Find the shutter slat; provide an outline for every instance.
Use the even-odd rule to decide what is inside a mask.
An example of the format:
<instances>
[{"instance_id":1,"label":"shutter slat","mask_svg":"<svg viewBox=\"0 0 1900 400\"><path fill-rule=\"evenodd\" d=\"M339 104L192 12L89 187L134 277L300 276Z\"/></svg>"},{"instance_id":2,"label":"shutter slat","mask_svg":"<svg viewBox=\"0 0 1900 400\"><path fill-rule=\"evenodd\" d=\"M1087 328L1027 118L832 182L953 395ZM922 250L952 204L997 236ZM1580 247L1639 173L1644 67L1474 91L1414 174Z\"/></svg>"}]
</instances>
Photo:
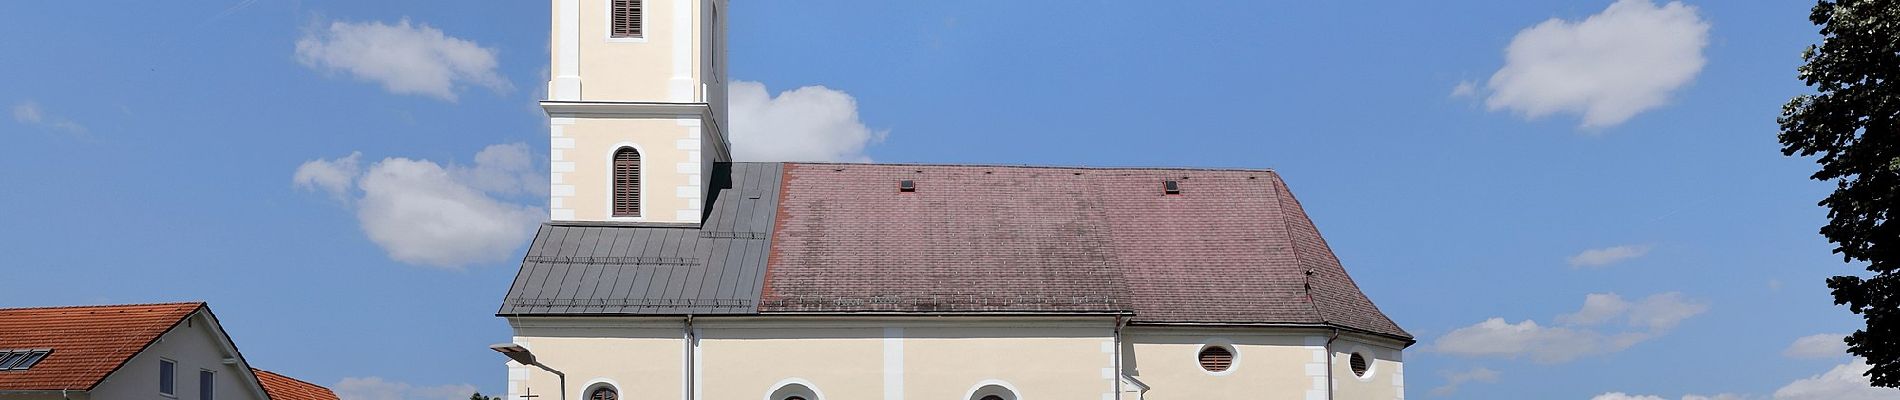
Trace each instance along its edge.
<instances>
[{"instance_id":1,"label":"shutter slat","mask_svg":"<svg viewBox=\"0 0 1900 400\"><path fill-rule=\"evenodd\" d=\"M634 38L643 37L643 7L642 0L613 0L611 10L613 14L610 18L611 24L610 30L612 38Z\"/></svg>"},{"instance_id":2,"label":"shutter slat","mask_svg":"<svg viewBox=\"0 0 1900 400\"><path fill-rule=\"evenodd\" d=\"M615 152L612 171L612 216L617 217L640 217L640 167L640 155L633 148L623 148Z\"/></svg>"}]
</instances>

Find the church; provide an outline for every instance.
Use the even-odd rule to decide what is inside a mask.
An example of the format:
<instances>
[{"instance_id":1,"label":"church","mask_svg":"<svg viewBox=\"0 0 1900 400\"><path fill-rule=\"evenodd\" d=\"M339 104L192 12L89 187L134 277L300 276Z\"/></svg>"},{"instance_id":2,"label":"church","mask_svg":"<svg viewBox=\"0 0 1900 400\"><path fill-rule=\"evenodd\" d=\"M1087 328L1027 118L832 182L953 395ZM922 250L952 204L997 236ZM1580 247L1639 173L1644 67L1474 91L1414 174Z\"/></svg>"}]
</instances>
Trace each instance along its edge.
<instances>
[{"instance_id":1,"label":"church","mask_svg":"<svg viewBox=\"0 0 1900 400\"><path fill-rule=\"evenodd\" d=\"M1279 174L1269 169L1115 168L937 164L733 162L726 104L726 0L552 0L550 79L542 106L550 119L550 220L539 228L497 313L512 329L511 342L493 346L508 357L508 399L1033 400L1403 399L1403 350L1416 342L1359 290Z\"/></svg>"}]
</instances>

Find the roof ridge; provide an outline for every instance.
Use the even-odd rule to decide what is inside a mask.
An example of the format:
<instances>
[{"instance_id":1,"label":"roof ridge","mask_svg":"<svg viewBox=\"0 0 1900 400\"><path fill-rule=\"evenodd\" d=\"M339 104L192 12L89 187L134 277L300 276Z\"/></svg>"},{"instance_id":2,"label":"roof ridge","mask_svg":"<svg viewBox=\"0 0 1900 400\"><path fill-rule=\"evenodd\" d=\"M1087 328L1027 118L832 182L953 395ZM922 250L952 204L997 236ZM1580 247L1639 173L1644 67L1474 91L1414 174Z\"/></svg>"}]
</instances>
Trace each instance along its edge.
<instances>
[{"instance_id":1,"label":"roof ridge","mask_svg":"<svg viewBox=\"0 0 1900 400\"><path fill-rule=\"evenodd\" d=\"M17 307L0 307L0 312L9 311L42 310L73 310L91 308L116 308L139 307L164 306L183 306L192 305L201 306L207 303L203 301L189 301L183 302L143 303L119 304L72 305L62 306Z\"/></svg>"},{"instance_id":2,"label":"roof ridge","mask_svg":"<svg viewBox=\"0 0 1900 400\"><path fill-rule=\"evenodd\" d=\"M953 163L861 163L839 162L785 162L782 164L829 165L890 166L941 167L986 167L1009 168L1060 169L1115 170L1178 171L1201 171L1278 173L1272 168L1223 168L1201 167L1123 166L1078 166L1013 164Z\"/></svg>"},{"instance_id":3,"label":"roof ridge","mask_svg":"<svg viewBox=\"0 0 1900 400\"><path fill-rule=\"evenodd\" d=\"M1307 265L1306 258L1292 228L1291 223L1288 219L1286 200L1291 194L1290 189L1283 179L1276 174L1273 178L1275 192L1272 197L1280 225L1284 232L1287 243L1293 251L1291 252L1295 265L1301 268L1303 276L1302 287L1308 303L1318 321L1322 324L1331 324L1320 307L1311 283L1313 270ZM1295 206L1297 206L1297 199L1293 199Z\"/></svg>"}]
</instances>

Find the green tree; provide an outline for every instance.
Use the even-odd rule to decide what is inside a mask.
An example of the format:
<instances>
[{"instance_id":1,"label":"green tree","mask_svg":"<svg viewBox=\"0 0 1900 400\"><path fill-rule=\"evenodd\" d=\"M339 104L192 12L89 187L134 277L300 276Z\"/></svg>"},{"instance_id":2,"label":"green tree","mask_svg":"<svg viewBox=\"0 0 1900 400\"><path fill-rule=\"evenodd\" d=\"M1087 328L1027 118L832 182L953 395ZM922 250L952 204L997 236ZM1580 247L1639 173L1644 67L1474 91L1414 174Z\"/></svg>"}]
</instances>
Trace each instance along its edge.
<instances>
[{"instance_id":1,"label":"green tree","mask_svg":"<svg viewBox=\"0 0 1900 400\"><path fill-rule=\"evenodd\" d=\"M1811 178L1836 183L1836 189L1818 204L1829 207L1829 223L1819 230L1847 262L1865 262L1872 276L1836 276L1826 280L1836 301L1864 318L1867 325L1845 339L1849 353L1865 358L1872 367L1868 374L1875 386L1900 387L1900 225L1893 220L1900 217L1900 0L1822 0L1813 8L1809 19L1821 28L1822 42L1803 51L1804 65L1798 69L1800 78L1817 92L1795 97L1784 106L1779 121L1784 155L1815 156L1821 168Z\"/></svg>"},{"instance_id":2,"label":"green tree","mask_svg":"<svg viewBox=\"0 0 1900 400\"><path fill-rule=\"evenodd\" d=\"M478 392L474 392L471 396L469 400L503 400L499 397L491 397L485 396Z\"/></svg>"}]
</instances>

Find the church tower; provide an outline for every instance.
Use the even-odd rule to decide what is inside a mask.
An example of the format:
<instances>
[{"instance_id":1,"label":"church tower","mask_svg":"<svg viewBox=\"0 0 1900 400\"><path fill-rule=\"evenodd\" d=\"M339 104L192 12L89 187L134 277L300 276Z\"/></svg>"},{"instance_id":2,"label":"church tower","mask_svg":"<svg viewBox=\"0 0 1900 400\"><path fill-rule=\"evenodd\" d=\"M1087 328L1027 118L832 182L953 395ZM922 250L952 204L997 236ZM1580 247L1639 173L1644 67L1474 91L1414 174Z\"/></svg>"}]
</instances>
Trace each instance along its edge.
<instances>
[{"instance_id":1,"label":"church tower","mask_svg":"<svg viewBox=\"0 0 1900 400\"><path fill-rule=\"evenodd\" d=\"M550 218L555 221L602 221L699 223L713 164L731 160L726 133L726 83L724 0L553 0L550 76L547 99L540 103L550 118Z\"/></svg>"}]
</instances>

